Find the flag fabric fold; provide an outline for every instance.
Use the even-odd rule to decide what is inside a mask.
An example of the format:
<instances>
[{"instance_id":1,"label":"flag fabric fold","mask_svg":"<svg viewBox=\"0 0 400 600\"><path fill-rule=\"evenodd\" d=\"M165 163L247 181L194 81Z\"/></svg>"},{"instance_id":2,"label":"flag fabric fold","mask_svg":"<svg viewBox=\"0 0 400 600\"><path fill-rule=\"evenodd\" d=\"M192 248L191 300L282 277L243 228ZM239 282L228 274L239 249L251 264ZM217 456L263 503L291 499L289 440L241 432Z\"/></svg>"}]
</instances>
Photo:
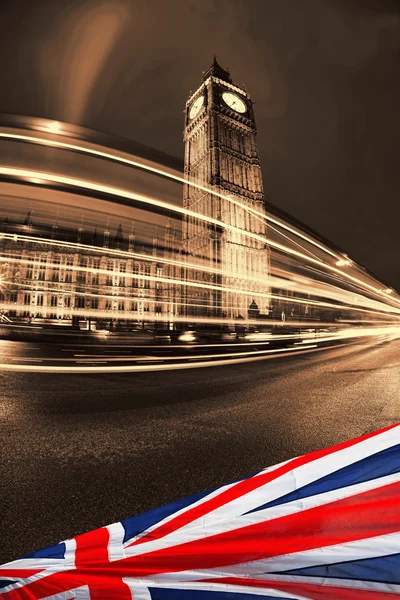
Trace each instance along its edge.
<instances>
[{"instance_id":1,"label":"flag fabric fold","mask_svg":"<svg viewBox=\"0 0 400 600\"><path fill-rule=\"evenodd\" d=\"M392 600L400 598L400 423L350 441L292 459L211 491L199 494L75 537L0 566L0 600L258 600Z\"/></svg>"}]
</instances>

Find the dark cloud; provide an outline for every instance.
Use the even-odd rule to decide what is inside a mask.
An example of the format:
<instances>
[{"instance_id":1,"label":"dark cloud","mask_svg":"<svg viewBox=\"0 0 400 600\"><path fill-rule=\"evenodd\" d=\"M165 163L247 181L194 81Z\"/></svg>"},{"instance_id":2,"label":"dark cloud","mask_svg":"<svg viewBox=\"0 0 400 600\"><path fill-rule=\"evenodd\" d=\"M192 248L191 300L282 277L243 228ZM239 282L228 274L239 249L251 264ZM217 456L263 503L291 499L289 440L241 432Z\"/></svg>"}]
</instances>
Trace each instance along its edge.
<instances>
[{"instance_id":1,"label":"dark cloud","mask_svg":"<svg viewBox=\"0 0 400 600\"><path fill-rule=\"evenodd\" d=\"M389 283L400 289L398 233L400 179L398 159L400 89L399 66L400 36L400 4L394 0L208 0L81 0L28 2L3 0L0 9L0 66L2 74L1 110L67 120L146 143L172 154L182 156L183 107L190 90L195 90L215 51L222 66L229 67L235 82L245 84L255 103L265 187L269 200L309 224Z\"/></svg>"}]
</instances>

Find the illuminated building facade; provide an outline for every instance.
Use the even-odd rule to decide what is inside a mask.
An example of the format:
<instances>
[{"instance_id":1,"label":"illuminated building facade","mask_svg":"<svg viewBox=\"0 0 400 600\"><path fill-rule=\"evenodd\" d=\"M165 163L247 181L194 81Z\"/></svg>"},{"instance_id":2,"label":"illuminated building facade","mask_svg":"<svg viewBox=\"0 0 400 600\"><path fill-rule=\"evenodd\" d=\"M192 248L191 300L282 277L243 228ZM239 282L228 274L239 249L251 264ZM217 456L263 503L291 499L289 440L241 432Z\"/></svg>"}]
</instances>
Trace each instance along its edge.
<instances>
[{"instance_id":1,"label":"illuminated building facade","mask_svg":"<svg viewBox=\"0 0 400 600\"><path fill-rule=\"evenodd\" d=\"M0 275L5 283L0 288L0 311L11 317L51 321L69 324L81 319L87 319L102 324L139 322L179 323L179 318L206 317L250 319L270 313L269 260L262 179L256 141L256 125L250 96L244 89L233 84L229 72L221 68L215 58L212 65L203 76L202 84L186 103L184 139L185 145L185 178L183 206L206 220L190 216L183 218L182 231L176 231L169 218L161 242L156 236L147 251L138 249L133 231L129 236L123 235L121 225L112 236L107 226L100 241L89 238L81 225L70 243L62 242L57 223L41 237L35 232L29 212L24 223L5 224L0 240Z\"/></svg>"},{"instance_id":2,"label":"illuminated building facade","mask_svg":"<svg viewBox=\"0 0 400 600\"><path fill-rule=\"evenodd\" d=\"M268 314L270 304L268 278L270 272L262 177L256 142L256 124L250 96L244 89L233 84L230 74L218 64L214 57L213 64L203 76L202 83L195 93L190 96L186 104L184 140L185 144L185 177L188 182L212 189L215 193L190 185L184 185L184 207L199 214L223 223L213 225L191 216L186 217L183 224L183 246L188 262L202 265L218 272L196 275L203 283L216 285L227 290L214 290L198 287L196 294L197 308L194 314L234 318L247 318L249 308L255 300L261 314ZM248 232L258 235L258 240L248 236ZM187 277L191 279L191 272L188 268ZM249 282L246 277L258 280Z\"/></svg>"},{"instance_id":3,"label":"illuminated building facade","mask_svg":"<svg viewBox=\"0 0 400 600\"><path fill-rule=\"evenodd\" d=\"M101 245L97 245L93 239L85 239L83 229L78 229L76 242L58 241L55 226L50 234L42 239L31 232L32 224L28 215L24 226L8 224L0 234L0 274L3 284L0 288L0 308L9 316L37 321L55 321L60 324L71 324L80 319L87 319L105 326L115 323L153 321L175 319L178 308L174 302L174 295L161 281L165 272L165 260L171 253L171 245L174 233L171 223L167 223L165 236L167 244L160 247L158 239L154 238L152 249L135 249L135 236L132 230L127 240L123 235L121 225L112 237L108 227L104 231Z\"/></svg>"}]
</instances>

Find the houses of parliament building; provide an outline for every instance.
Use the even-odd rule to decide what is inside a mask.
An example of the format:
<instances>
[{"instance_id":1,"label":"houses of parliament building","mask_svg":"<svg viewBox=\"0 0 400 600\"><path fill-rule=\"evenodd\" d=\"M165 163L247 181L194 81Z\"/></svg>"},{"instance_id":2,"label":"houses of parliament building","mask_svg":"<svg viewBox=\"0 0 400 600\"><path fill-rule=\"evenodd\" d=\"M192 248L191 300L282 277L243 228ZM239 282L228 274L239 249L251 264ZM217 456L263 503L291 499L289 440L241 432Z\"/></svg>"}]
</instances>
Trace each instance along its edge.
<instances>
[{"instance_id":1,"label":"houses of parliament building","mask_svg":"<svg viewBox=\"0 0 400 600\"><path fill-rule=\"evenodd\" d=\"M70 323L79 319L87 319L97 322L130 322L159 321L169 323L181 320L233 319L267 315L271 311L269 282L270 264L261 170L256 143L256 126L251 99L246 90L234 84L229 72L221 67L215 59L203 77L199 87L186 102L184 136L185 145L183 207L187 209L180 230L168 220L161 238L155 237L150 245L138 247L133 228L129 233L120 226L112 233L107 225L99 236L79 228L67 242L56 222L45 235L38 236L35 232L31 214L27 214L23 223L9 222L5 219L0 229L0 285L0 310L10 318L16 317Z\"/></svg>"}]
</instances>

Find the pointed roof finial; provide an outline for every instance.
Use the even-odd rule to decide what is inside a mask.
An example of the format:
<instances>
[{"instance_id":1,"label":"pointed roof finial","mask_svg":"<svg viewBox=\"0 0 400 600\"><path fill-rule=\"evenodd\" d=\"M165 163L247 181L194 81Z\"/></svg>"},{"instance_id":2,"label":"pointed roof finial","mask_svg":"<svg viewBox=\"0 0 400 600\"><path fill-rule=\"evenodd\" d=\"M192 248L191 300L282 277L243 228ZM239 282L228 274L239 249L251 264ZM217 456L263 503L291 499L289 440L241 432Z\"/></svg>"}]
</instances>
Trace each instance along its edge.
<instances>
[{"instance_id":1,"label":"pointed roof finial","mask_svg":"<svg viewBox=\"0 0 400 600\"><path fill-rule=\"evenodd\" d=\"M79 226L78 231L83 232L84 230L84 226L83 228L84 222L84 214L82 213L80 228Z\"/></svg>"},{"instance_id":2,"label":"pointed roof finial","mask_svg":"<svg viewBox=\"0 0 400 600\"><path fill-rule=\"evenodd\" d=\"M28 211L24 220L24 225L27 226L32 226L32 220L31 216L33 211L29 210Z\"/></svg>"},{"instance_id":3,"label":"pointed roof finial","mask_svg":"<svg viewBox=\"0 0 400 600\"><path fill-rule=\"evenodd\" d=\"M203 81L209 78L207 77L213 76L217 78L227 82L232 83L232 79L228 70L220 66L216 58L216 54L214 52L213 57L213 61L211 66L203 75Z\"/></svg>"},{"instance_id":4,"label":"pointed roof finial","mask_svg":"<svg viewBox=\"0 0 400 600\"><path fill-rule=\"evenodd\" d=\"M114 241L117 243L122 243L123 241L123 236L122 225L123 224L119 223L115 236Z\"/></svg>"},{"instance_id":5,"label":"pointed roof finial","mask_svg":"<svg viewBox=\"0 0 400 600\"><path fill-rule=\"evenodd\" d=\"M55 221L53 225L52 226L52 238L55 239L57 235L58 227L58 219L59 211L57 211Z\"/></svg>"}]
</instances>

